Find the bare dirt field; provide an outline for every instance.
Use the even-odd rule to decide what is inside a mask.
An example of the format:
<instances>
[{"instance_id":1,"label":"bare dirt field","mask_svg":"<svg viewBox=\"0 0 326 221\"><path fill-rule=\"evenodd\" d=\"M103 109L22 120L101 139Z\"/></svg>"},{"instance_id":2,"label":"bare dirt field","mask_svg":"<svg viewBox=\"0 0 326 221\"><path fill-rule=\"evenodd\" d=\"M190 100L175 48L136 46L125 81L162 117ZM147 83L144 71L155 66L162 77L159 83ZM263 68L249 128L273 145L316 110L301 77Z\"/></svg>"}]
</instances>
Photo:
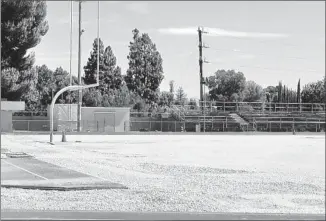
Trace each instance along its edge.
<instances>
[{"instance_id":1,"label":"bare dirt field","mask_svg":"<svg viewBox=\"0 0 326 221\"><path fill-rule=\"evenodd\" d=\"M68 135L66 143L60 143L61 135L55 135L56 146L47 143L49 135L12 135L8 134L1 137L1 147L11 151L25 152L40 160L128 186L127 190L104 190L70 191L66 192L54 191L12 189L1 188L1 209L8 209L95 210L145 212L240 212L283 213L325 213L325 135L262 135L258 136L240 135L223 135L213 136L199 135L195 136L183 135L168 136L160 135L145 136L129 135Z\"/></svg>"}]
</instances>

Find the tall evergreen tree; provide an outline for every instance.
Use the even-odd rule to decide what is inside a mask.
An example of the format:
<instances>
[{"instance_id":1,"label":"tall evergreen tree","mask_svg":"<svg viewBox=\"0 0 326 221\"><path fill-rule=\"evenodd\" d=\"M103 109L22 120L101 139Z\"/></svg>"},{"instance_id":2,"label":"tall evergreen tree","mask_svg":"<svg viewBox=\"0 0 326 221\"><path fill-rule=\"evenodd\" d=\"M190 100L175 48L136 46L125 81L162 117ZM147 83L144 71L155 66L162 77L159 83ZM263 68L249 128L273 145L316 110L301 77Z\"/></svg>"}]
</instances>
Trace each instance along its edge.
<instances>
[{"instance_id":1,"label":"tall evergreen tree","mask_svg":"<svg viewBox=\"0 0 326 221\"><path fill-rule=\"evenodd\" d=\"M283 92L282 101L283 103L286 102L286 87L284 84L283 88Z\"/></svg>"},{"instance_id":2,"label":"tall evergreen tree","mask_svg":"<svg viewBox=\"0 0 326 221\"><path fill-rule=\"evenodd\" d=\"M185 105L187 101L187 96L183 88L181 87L180 86L176 92L176 104L181 105Z\"/></svg>"},{"instance_id":3,"label":"tall evergreen tree","mask_svg":"<svg viewBox=\"0 0 326 221\"><path fill-rule=\"evenodd\" d=\"M147 34L140 34L138 30L134 28L133 33L133 42L130 42L129 49L130 51L128 57L129 63L129 67L126 74L125 79L127 85L130 91L137 93L140 97L144 99L147 103L152 105L157 102L159 93L159 87L164 77L163 75L162 58L155 45Z\"/></svg>"},{"instance_id":4,"label":"tall evergreen tree","mask_svg":"<svg viewBox=\"0 0 326 221\"><path fill-rule=\"evenodd\" d=\"M101 71L100 80L100 88L103 94L108 92L108 90L118 90L122 87L123 79L121 73L121 69L120 67L116 65L116 58L110 46L108 46L105 50L104 54L103 65L103 74Z\"/></svg>"},{"instance_id":5,"label":"tall evergreen tree","mask_svg":"<svg viewBox=\"0 0 326 221\"><path fill-rule=\"evenodd\" d=\"M282 83L283 82L279 81L278 90L278 102L281 103L282 101L282 87L283 89Z\"/></svg>"},{"instance_id":6,"label":"tall evergreen tree","mask_svg":"<svg viewBox=\"0 0 326 221\"><path fill-rule=\"evenodd\" d=\"M301 91L300 78L297 85L297 93L296 98L297 96L297 101L295 102L300 103L301 103Z\"/></svg>"},{"instance_id":7,"label":"tall evergreen tree","mask_svg":"<svg viewBox=\"0 0 326 221\"><path fill-rule=\"evenodd\" d=\"M98 48L97 38L96 38L93 43L93 48L91 52L90 51L90 56L88 59L86 66L84 66L84 70L85 74L84 78L84 82L86 85L90 84L94 84L96 83L97 75L96 77L97 71L97 60L98 52L97 54ZM100 50L99 59L99 72L100 70L99 76L100 80L102 75L103 77L103 70L104 50L104 45L101 39L99 39L99 52Z\"/></svg>"},{"instance_id":8,"label":"tall evergreen tree","mask_svg":"<svg viewBox=\"0 0 326 221\"><path fill-rule=\"evenodd\" d=\"M30 69L34 63L34 55L33 53L26 55L27 51L40 43L41 39L48 31L48 24L45 19L46 15L46 2L43 0L1 0L1 69L10 68L14 68L20 71Z\"/></svg>"}]
</instances>

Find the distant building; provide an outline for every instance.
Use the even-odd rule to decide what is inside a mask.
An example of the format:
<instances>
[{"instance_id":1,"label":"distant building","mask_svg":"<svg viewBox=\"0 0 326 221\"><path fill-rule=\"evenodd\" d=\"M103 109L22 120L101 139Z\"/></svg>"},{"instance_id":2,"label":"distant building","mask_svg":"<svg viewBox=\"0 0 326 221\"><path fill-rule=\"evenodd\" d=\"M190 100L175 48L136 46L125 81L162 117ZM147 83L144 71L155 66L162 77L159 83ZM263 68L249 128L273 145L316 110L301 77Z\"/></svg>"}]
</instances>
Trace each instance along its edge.
<instances>
[{"instance_id":1,"label":"distant building","mask_svg":"<svg viewBox=\"0 0 326 221\"><path fill-rule=\"evenodd\" d=\"M129 130L130 112L130 107L81 107L81 127L82 131L97 132L125 132ZM54 109L53 117L54 119L53 123L54 131L64 131L62 130L77 131L77 104L55 104ZM50 119L50 110L48 106L48 119Z\"/></svg>"},{"instance_id":2,"label":"distant building","mask_svg":"<svg viewBox=\"0 0 326 221\"><path fill-rule=\"evenodd\" d=\"M5 99L1 99L1 132L13 132L12 119L13 112L20 111L24 111L25 109L25 102L17 101L6 101Z\"/></svg>"}]
</instances>

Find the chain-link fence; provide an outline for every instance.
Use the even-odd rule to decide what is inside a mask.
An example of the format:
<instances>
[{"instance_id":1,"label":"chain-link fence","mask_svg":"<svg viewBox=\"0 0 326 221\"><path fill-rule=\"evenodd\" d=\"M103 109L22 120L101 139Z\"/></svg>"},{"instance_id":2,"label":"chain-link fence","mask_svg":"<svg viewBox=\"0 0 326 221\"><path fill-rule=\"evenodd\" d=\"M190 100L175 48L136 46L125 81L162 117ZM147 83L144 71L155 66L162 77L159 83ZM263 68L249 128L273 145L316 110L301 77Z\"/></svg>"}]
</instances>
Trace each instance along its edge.
<instances>
[{"instance_id":1,"label":"chain-link fence","mask_svg":"<svg viewBox=\"0 0 326 221\"><path fill-rule=\"evenodd\" d=\"M256 131L273 132L290 132L294 130L298 132L324 132L325 130L325 122L321 122L301 121L263 121L261 122L255 122L256 126Z\"/></svg>"},{"instance_id":2,"label":"chain-link fence","mask_svg":"<svg viewBox=\"0 0 326 221\"><path fill-rule=\"evenodd\" d=\"M132 121L124 122L124 131L139 132L218 132L236 132L249 131L272 132L290 132L294 130L298 132L303 132L307 131L312 132L320 132L325 131L325 122L319 121L257 121L252 123L239 125L241 124L234 122L217 122L209 121L205 122L167 121L157 121L153 120L151 121ZM50 131L50 120L13 120L12 126L15 131ZM116 132L114 123L109 124L104 121L81 121L81 128L84 133L85 132L111 133ZM55 128L55 131L77 131L77 121L60 121Z\"/></svg>"}]
</instances>

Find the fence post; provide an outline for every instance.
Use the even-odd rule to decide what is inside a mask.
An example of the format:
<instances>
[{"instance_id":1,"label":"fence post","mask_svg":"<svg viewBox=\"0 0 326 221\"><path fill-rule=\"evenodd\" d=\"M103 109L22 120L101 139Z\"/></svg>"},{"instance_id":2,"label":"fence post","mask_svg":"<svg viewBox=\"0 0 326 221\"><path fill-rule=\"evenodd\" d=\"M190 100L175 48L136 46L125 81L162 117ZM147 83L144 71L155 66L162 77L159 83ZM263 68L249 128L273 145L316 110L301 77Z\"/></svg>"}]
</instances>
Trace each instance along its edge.
<instances>
[{"instance_id":1,"label":"fence post","mask_svg":"<svg viewBox=\"0 0 326 221\"><path fill-rule=\"evenodd\" d=\"M213 127L214 129L213 124L214 120L213 119L213 115L212 117L212 125L211 130L213 133Z\"/></svg>"},{"instance_id":2,"label":"fence post","mask_svg":"<svg viewBox=\"0 0 326 221\"><path fill-rule=\"evenodd\" d=\"M303 104L299 103L299 111L301 114L302 110L302 105Z\"/></svg>"},{"instance_id":3,"label":"fence post","mask_svg":"<svg viewBox=\"0 0 326 221\"><path fill-rule=\"evenodd\" d=\"M223 101L223 109L225 113L225 101Z\"/></svg>"},{"instance_id":4,"label":"fence post","mask_svg":"<svg viewBox=\"0 0 326 221\"><path fill-rule=\"evenodd\" d=\"M161 119L161 132L163 132L163 131L162 118Z\"/></svg>"},{"instance_id":5,"label":"fence post","mask_svg":"<svg viewBox=\"0 0 326 221\"><path fill-rule=\"evenodd\" d=\"M272 124L270 121L270 131L271 133Z\"/></svg>"},{"instance_id":6,"label":"fence post","mask_svg":"<svg viewBox=\"0 0 326 221\"><path fill-rule=\"evenodd\" d=\"M313 102L311 105L311 113L313 113Z\"/></svg>"},{"instance_id":7,"label":"fence post","mask_svg":"<svg viewBox=\"0 0 326 221\"><path fill-rule=\"evenodd\" d=\"M177 125L176 127L176 121L174 121L175 125L175 131L176 133L176 129Z\"/></svg>"},{"instance_id":8,"label":"fence post","mask_svg":"<svg viewBox=\"0 0 326 221\"><path fill-rule=\"evenodd\" d=\"M97 133L99 130L99 126L98 121L96 121L97 127Z\"/></svg>"},{"instance_id":9,"label":"fence post","mask_svg":"<svg viewBox=\"0 0 326 221\"><path fill-rule=\"evenodd\" d=\"M149 122L149 128L151 132L151 119Z\"/></svg>"},{"instance_id":10,"label":"fence post","mask_svg":"<svg viewBox=\"0 0 326 221\"><path fill-rule=\"evenodd\" d=\"M28 132L29 130L29 123L30 121L29 120L27 121L28 125Z\"/></svg>"},{"instance_id":11,"label":"fence post","mask_svg":"<svg viewBox=\"0 0 326 221\"><path fill-rule=\"evenodd\" d=\"M281 124L282 126L282 119L280 117L280 131L282 129Z\"/></svg>"},{"instance_id":12,"label":"fence post","mask_svg":"<svg viewBox=\"0 0 326 221\"><path fill-rule=\"evenodd\" d=\"M228 121L226 116L226 128L228 128L227 123Z\"/></svg>"}]
</instances>

